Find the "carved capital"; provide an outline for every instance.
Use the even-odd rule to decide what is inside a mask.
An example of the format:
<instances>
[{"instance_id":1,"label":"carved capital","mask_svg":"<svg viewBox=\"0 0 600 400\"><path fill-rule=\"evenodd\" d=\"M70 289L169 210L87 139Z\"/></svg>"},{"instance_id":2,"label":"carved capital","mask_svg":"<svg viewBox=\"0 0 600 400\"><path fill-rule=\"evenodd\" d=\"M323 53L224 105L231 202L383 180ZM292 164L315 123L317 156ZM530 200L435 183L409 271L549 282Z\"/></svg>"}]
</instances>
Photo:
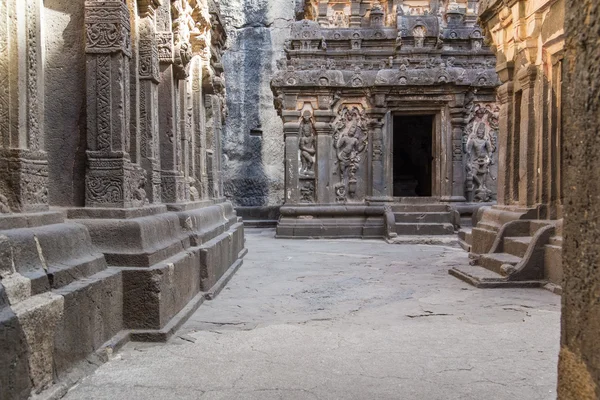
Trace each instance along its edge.
<instances>
[{"instance_id":1,"label":"carved capital","mask_svg":"<svg viewBox=\"0 0 600 400\"><path fill-rule=\"evenodd\" d=\"M507 82L499 87L497 90L498 97L500 104L504 105L505 104L509 103L513 95L514 90L514 86L513 82Z\"/></svg>"},{"instance_id":2,"label":"carved capital","mask_svg":"<svg viewBox=\"0 0 600 400\"><path fill-rule=\"evenodd\" d=\"M154 18L156 10L163 4L163 0L137 0L138 9L138 13L141 19L147 17Z\"/></svg>"},{"instance_id":3,"label":"carved capital","mask_svg":"<svg viewBox=\"0 0 600 400\"><path fill-rule=\"evenodd\" d=\"M104 54L121 52L130 57L131 55L131 47L129 10L126 4L120 1L85 1L86 48L87 54Z\"/></svg>"},{"instance_id":4,"label":"carved capital","mask_svg":"<svg viewBox=\"0 0 600 400\"><path fill-rule=\"evenodd\" d=\"M530 64L518 70L517 77L522 89L529 89L533 87L537 74L537 68L534 64Z\"/></svg>"},{"instance_id":5,"label":"carved capital","mask_svg":"<svg viewBox=\"0 0 600 400\"><path fill-rule=\"evenodd\" d=\"M159 68L159 52L156 40L153 38L148 39L140 39L139 44L139 76L140 80L151 80L156 83L159 83L160 79Z\"/></svg>"},{"instance_id":6,"label":"carved capital","mask_svg":"<svg viewBox=\"0 0 600 400\"><path fill-rule=\"evenodd\" d=\"M159 61L162 63L167 63L171 64L174 62L173 55L173 34L170 32L157 32L156 37L158 53Z\"/></svg>"}]
</instances>

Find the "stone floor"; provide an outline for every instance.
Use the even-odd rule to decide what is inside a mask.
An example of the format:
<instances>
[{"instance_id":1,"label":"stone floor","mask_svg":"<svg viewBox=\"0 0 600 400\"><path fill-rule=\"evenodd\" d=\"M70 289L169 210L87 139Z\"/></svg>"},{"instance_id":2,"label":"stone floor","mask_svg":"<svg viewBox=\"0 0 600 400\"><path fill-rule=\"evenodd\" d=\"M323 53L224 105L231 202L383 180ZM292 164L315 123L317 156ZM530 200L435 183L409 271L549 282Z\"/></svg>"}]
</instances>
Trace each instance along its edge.
<instances>
[{"instance_id":1,"label":"stone floor","mask_svg":"<svg viewBox=\"0 0 600 400\"><path fill-rule=\"evenodd\" d=\"M273 230L247 230L248 253L243 266L216 300L204 304L170 342L163 344L130 343L113 359L69 392L65 399L202 399L262 400L279 399L442 400L461 399L520 400L555 399L556 369L559 339L560 297L542 289L476 289L448 275L447 268L468 262L465 252L456 247L412 244L393 245L378 241L342 240L275 240Z\"/></svg>"}]
</instances>

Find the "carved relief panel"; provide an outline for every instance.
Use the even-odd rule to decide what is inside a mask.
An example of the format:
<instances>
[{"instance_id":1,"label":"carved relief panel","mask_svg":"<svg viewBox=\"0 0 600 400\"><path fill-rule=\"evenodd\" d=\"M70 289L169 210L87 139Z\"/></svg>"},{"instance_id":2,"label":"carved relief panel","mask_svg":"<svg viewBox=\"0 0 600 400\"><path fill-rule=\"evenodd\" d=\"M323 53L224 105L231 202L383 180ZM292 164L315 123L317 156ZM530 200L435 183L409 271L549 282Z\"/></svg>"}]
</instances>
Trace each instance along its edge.
<instances>
[{"instance_id":1,"label":"carved relief panel","mask_svg":"<svg viewBox=\"0 0 600 400\"><path fill-rule=\"evenodd\" d=\"M360 195L365 193L366 178L365 171L366 151L368 143L368 133L367 122L362 105L346 104L339 108L338 114L333 123L333 145L336 157L335 167L335 173L339 178L339 182L334 186L336 201L341 202L345 202L349 200L358 199Z\"/></svg>"},{"instance_id":2,"label":"carved relief panel","mask_svg":"<svg viewBox=\"0 0 600 400\"><path fill-rule=\"evenodd\" d=\"M467 124L463 136L463 157L466 174L466 189L468 201L487 202L494 200L498 167L497 143L499 107L496 103L478 103L471 106L467 115Z\"/></svg>"}]
</instances>

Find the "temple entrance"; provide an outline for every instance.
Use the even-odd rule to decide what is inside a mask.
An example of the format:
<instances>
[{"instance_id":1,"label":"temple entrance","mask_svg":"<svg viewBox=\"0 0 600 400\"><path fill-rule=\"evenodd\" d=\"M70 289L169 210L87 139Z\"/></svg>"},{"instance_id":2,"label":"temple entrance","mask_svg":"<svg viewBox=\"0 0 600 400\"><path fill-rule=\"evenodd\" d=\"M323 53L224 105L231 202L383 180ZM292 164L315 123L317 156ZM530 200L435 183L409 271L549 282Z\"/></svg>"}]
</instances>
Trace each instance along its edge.
<instances>
[{"instance_id":1,"label":"temple entrance","mask_svg":"<svg viewBox=\"0 0 600 400\"><path fill-rule=\"evenodd\" d=\"M393 197L432 196L432 159L433 115L401 115L394 116L393 125Z\"/></svg>"}]
</instances>

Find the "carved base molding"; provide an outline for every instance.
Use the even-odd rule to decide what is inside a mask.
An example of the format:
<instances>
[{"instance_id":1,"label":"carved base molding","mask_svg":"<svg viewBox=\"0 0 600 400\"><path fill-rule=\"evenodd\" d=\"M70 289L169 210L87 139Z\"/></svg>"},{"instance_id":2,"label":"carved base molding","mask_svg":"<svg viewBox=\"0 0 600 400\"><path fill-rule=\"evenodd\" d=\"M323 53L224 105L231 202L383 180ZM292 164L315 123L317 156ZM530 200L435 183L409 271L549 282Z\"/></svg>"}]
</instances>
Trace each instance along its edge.
<instances>
[{"instance_id":1,"label":"carved base molding","mask_svg":"<svg viewBox=\"0 0 600 400\"><path fill-rule=\"evenodd\" d=\"M15 212L29 212L44 211L48 210L48 164L45 153L41 152L33 152L22 150L11 150L7 151L0 151L0 214Z\"/></svg>"}]
</instances>

